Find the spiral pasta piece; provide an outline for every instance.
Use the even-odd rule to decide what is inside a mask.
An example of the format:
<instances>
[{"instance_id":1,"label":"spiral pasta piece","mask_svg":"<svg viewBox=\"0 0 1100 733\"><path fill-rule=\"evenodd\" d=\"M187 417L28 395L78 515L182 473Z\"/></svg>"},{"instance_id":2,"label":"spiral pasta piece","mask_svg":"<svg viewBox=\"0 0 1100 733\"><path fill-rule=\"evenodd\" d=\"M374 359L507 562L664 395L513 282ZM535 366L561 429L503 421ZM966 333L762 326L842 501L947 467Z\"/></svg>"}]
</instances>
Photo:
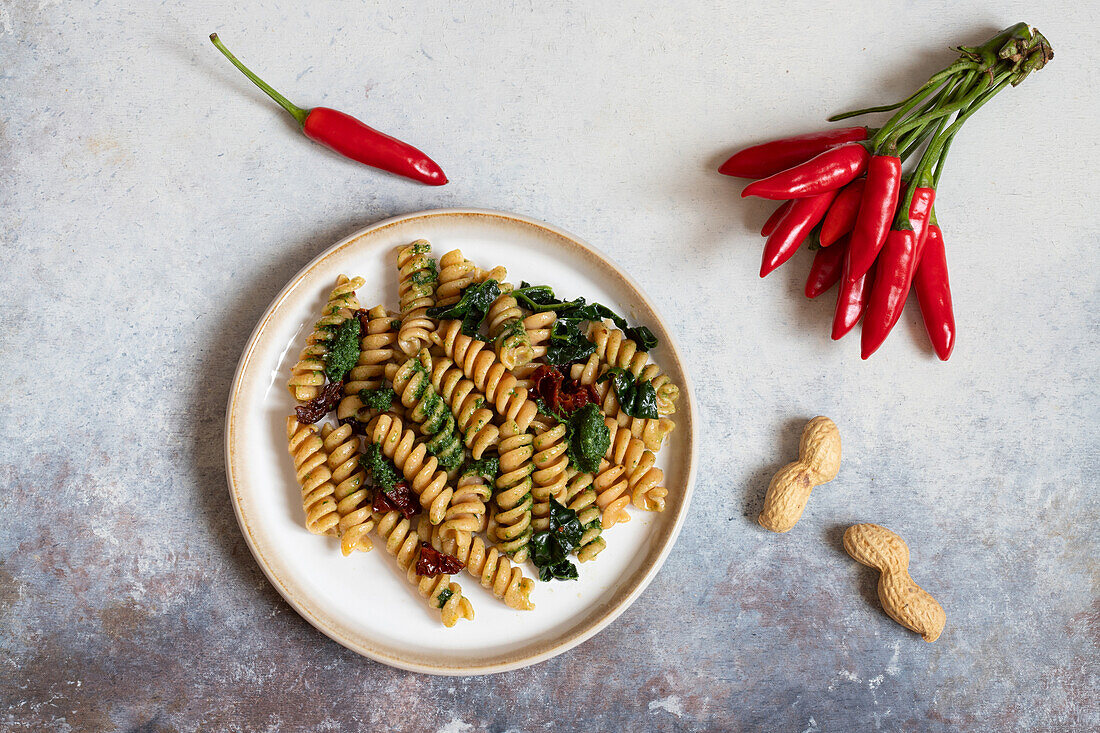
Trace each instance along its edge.
<instances>
[{"instance_id":1,"label":"spiral pasta piece","mask_svg":"<svg viewBox=\"0 0 1100 733\"><path fill-rule=\"evenodd\" d=\"M416 572L416 565L419 560L422 535L412 529L411 522L398 511L392 511L384 514L374 513L378 535L384 542L387 552L396 558L400 568L405 571L408 581L415 585L420 595L426 599L429 607L438 610L443 624L447 627L452 627L461 619L473 620L474 616L472 605L462 594L461 586L445 574L432 577L423 576Z\"/></svg>"},{"instance_id":2,"label":"spiral pasta piece","mask_svg":"<svg viewBox=\"0 0 1100 733\"><path fill-rule=\"evenodd\" d=\"M502 292L490 307L487 316L489 332L498 359L503 366L510 370L528 363L534 358L534 352L524 325L524 315L512 293L512 284L502 283L501 288Z\"/></svg>"},{"instance_id":3,"label":"spiral pasta piece","mask_svg":"<svg viewBox=\"0 0 1100 733\"><path fill-rule=\"evenodd\" d=\"M385 413L374 418L368 425L366 431L367 439L378 446L383 454L392 461L397 469L410 484L411 489L418 497L421 507L427 512L431 524L439 524L445 520L447 510L450 505L454 491L448 484L448 475L438 468L438 462L435 457L428 454L425 444L416 440L415 432L405 428L400 418L390 413Z\"/></svg>"},{"instance_id":4,"label":"spiral pasta piece","mask_svg":"<svg viewBox=\"0 0 1100 733\"><path fill-rule=\"evenodd\" d=\"M452 555L462 562L470 575L478 579L481 585L511 608L519 610L532 610L534 606L529 597L534 587L533 580L524 576L521 568L511 562L505 553L497 546L488 544L478 535L465 535L462 540L446 537L438 526L433 530L432 544L435 549Z\"/></svg>"},{"instance_id":5,"label":"spiral pasta piece","mask_svg":"<svg viewBox=\"0 0 1100 733\"><path fill-rule=\"evenodd\" d=\"M339 516L338 530L340 535L342 552L346 557L356 550L369 551L374 547L368 535L374 524L371 505L373 495L366 483L366 473L359 465L359 438L353 435L351 425L342 425L335 429L326 424L321 430L332 482L336 484L333 496Z\"/></svg>"},{"instance_id":6,"label":"spiral pasta piece","mask_svg":"<svg viewBox=\"0 0 1100 733\"><path fill-rule=\"evenodd\" d=\"M396 348L397 333L400 326L400 318L380 305L367 311L366 322L360 344L360 354L356 365L349 371L344 388L345 395L337 406L336 414L339 421L343 423L351 419L365 426L378 411L365 406L359 396L360 390L376 390L386 385L385 368L398 352Z\"/></svg>"},{"instance_id":7,"label":"spiral pasta piece","mask_svg":"<svg viewBox=\"0 0 1100 733\"><path fill-rule=\"evenodd\" d=\"M501 548L517 562L524 562L528 556L528 541L531 535L533 472L533 436L527 433L514 434L506 427L498 449L501 473L496 482L497 491L494 498L497 508L495 519L497 526L497 535Z\"/></svg>"},{"instance_id":8,"label":"spiral pasta piece","mask_svg":"<svg viewBox=\"0 0 1100 733\"><path fill-rule=\"evenodd\" d=\"M632 503L640 509L651 511L663 511L665 505L664 498L668 492L661 484L664 476L662 470L654 465L656 459L654 453L644 447L643 441L635 437L626 429L619 426L616 421L610 418L605 418L605 424L608 429L611 441L605 457L609 462L623 467L628 483Z\"/></svg>"},{"instance_id":9,"label":"spiral pasta piece","mask_svg":"<svg viewBox=\"0 0 1100 733\"><path fill-rule=\"evenodd\" d=\"M486 520L486 503L491 497L491 488L479 474L464 474L457 482L449 505L446 511L444 522L439 527L443 536L468 545L470 535L485 528Z\"/></svg>"},{"instance_id":10,"label":"spiral pasta piece","mask_svg":"<svg viewBox=\"0 0 1100 733\"><path fill-rule=\"evenodd\" d=\"M438 284L435 291L436 302L438 306L445 306L454 304L460 299L462 290L475 283L480 282L482 273L476 265L465 257L459 249L455 249L443 254L439 261L439 273Z\"/></svg>"},{"instance_id":11,"label":"spiral pasta piece","mask_svg":"<svg viewBox=\"0 0 1100 733\"><path fill-rule=\"evenodd\" d=\"M530 377L541 365L541 360L545 359L551 329L556 321L557 315L553 310L528 315L523 322L527 337L532 347L533 359L527 363L513 368L511 373L517 378L519 385L531 392L532 388Z\"/></svg>"},{"instance_id":12,"label":"spiral pasta piece","mask_svg":"<svg viewBox=\"0 0 1100 733\"><path fill-rule=\"evenodd\" d=\"M534 400L528 398L528 391L498 359L487 343L461 333L461 322L456 320L442 321L432 339L476 386L495 409L498 417L506 427L510 422L512 433L525 433L539 413Z\"/></svg>"},{"instance_id":13,"label":"spiral pasta piece","mask_svg":"<svg viewBox=\"0 0 1100 733\"><path fill-rule=\"evenodd\" d=\"M436 305L435 292L438 281L438 271L436 263L431 257L431 244L422 239L399 249L397 265L399 270L399 298L402 323L398 334L398 346L407 355L415 354L429 342L430 335L435 329L436 321L427 315L427 310Z\"/></svg>"},{"instance_id":14,"label":"spiral pasta piece","mask_svg":"<svg viewBox=\"0 0 1100 733\"><path fill-rule=\"evenodd\" d=\"M355 293L356 289L363 286L365 281L360 276L350 279L342 274L337 277L336 284L322 310L322 317L317 321L304 349L300 353L298 362L292 367L288 387L291 394L298 402L306 402L316 397L320 388L325 382L325 367L324 358L327 353L329 343L333 337L335 328L361 307Z\"/></svg>"},{"instance_id":15,"label":"spiral pasta piece","mask_svg":"<svg viewBox=\"0 0 1100 733\"><path fill-rule=\"evenodd\" d=\"M594 322L589 325L588 337L596 346L595 354L605 364L629 371L636 379L650 381L656 391L658 412L662 415L675 414L675 403L679 396L679 389L655 363L650 362L648 353L639 349L637 343L626 337L623 331L600 322Z\"/></svg>"},{"instance_id":16,"label":"spiral pasta piece","mask_svg":"<svg viewBox=\"0 0 1100 733\"><path fill-rule=\"evenodd\" d=\"M456 420L445 400L437 394L431 382L432 359L427 349L422 349L418 354L406 360L401 366L391 365L387 368L387 374L399 399L407 411L409 419L420 425L421 431L427 438L426 450L438 459L440 466L446 470L455 469L464 459L463 443L458 437Z\"/></svg>"},{"instance_id":17,"label":"spiral pasta piece","mask_svg":"<svg viewBox=\"0 0 1100 733\"><path fill-rule=\"evenodd\" d=\"M566 437L567 429L566 424L558 424L540 431L534 438L532 444L533 449L532 498L532 527L534 532L544 531L549 528L550 498L561 499L566 487L566 472L569 466Z\"/></svg>"},{"instance_id":18,"label":"spiral pasta piece","mask_svg":"<svg viewBox=\"0 0 1100 733\"><path fill-rule=\"evenodd\" d=\"M592 486L597 495L596 504L602 513L601 518L602 528L607 529L617 523L630 521L629 515L625 510L631 499L628 481L625 470L622 466L610 463L606 459L601 461L599 470L594 477Z\"/></svg>"},{"instance_id":19,"label":"spiral pasta piece","mask_svg":"<svg viewBox=\"0 0 1100 733\"><path fill-rule=\"evenodd\" d=\"M288 449L293 461L297 480L301 488L306 528L314 534L331 534L337 529L340 519L334 494L335 490L323 440L313 425L300 424L294 415L287 419Z\"/></svg>"},{"instance_id":20,"label":"spiral pasta piece","mask_svg":"<svg viewBox=\"0 0 1100 733\"><path fill-rule=\"evenodd\" d=\"M567 472L567 482L562 502L567 508L576 512L584 530L577 551L577 557L583 563L595 558L607 545L602 536L602 523L601 512L596 503L598 495L593 487L593 477L591 473L581 473L571 467Z\"/></svg>"},{"instance_id":21,"label":"spiral pasta piece","mask_svg":"<svg viewBox=\"0 0 1100 733\"><path fill-rule=\"evenodd\" d=\"M463 436L465 446L470 449L474 459L480 459L486 450L499 444L499 428L492 423L494 412L488 408L486 398L452 361L443 356L432 360L430 379L433 388L450 409L458 430Z\"/></svg>"}]
</instances>

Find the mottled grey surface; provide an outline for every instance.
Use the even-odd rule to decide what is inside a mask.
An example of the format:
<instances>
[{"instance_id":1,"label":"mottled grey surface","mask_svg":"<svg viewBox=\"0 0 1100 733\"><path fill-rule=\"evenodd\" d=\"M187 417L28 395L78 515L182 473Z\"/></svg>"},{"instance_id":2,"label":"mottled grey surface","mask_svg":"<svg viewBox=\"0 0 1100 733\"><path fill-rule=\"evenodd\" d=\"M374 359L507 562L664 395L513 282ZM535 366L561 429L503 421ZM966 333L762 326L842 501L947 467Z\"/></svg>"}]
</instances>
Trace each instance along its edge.
<instances>
[{"instance_id":1,"label":"mottled grey surface","mask_svg":"<svg viewBox=\"0 0 1100 733\"><path fill-rule=\"evenodd\" d=\"M542 3L77 2L0 1L0 324L6 384L0 450L0 728L11 730L401 729L431 731L605 730L1084 730L1098 727L1098 367L1100 302L1095 73L1100 15L1097 4L842 2L683 4L661 10L617 2L544 8ZM365 224L394 214L443 206L476 206L518 211L565 227L611 253L659 302L682 343L703 412L699 483L681 539L649 590L611 627L581 647L534 668L485 678L434 679L388 668L349 653L302 621L268 585L247 551L230 510L222 458L223 414L232 372L251 327L282 284L325 246ZM1057 49L1054 64L984 109L959 140L940 194L962 336L950 364L933 360L914 309L874 360L860 362L855 341L829 342L830 304L800 297L806 253L763 283L756 278L764 203L737 201L737 185L712 169L733 147L777 133L805 131L839 108L898 96L948 59L948 44L975 41L1018 19L1038 24ZM299 104L339 106L427 148L454 181L436 190L371 172L310 144L205 41L212 30ZM912 545L914 575L948 610L944 637L928 645L884 617L874 595L874 575L842 554L841 531L854 520L895 527ZM770 535L753 524L769 474L793 455L801 422L818 413L836 419L846 452L839 479L816 492L802 521L789 536Z\"/></svg>"}]
</instances>

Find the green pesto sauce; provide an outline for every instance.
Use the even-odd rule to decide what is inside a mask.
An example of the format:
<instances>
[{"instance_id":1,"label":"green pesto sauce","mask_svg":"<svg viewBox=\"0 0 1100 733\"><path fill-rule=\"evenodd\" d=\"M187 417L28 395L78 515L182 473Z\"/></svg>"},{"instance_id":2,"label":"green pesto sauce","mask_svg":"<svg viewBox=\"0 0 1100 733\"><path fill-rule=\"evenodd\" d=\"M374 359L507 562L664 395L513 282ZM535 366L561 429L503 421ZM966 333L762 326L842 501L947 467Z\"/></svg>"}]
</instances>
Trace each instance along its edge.
<instances>
[{"instance_id":1,"label":"green pesto sauce","mask_svg":"<svg viewBox=\"0 0 1100 733\"><path fill-rule=\"evenodd\" d=\"M438 609L442 609L453 595L453 592L448 588L444 588L439 594L437 598Z\"/></svg>"},{"instance_id":2,"label":"green pesto sauce","mask_svg":"<svg viewBox=\"0 0 1100 733\"><path fill-rule=\"evenodd\" d=\"M393 463L382 454L381 450L377 444L371 443L359 458L360 466L371 473L374 484L386 492L392 491L400 479Z\"/></svg>"},{"instance_id":3,"label":"green pesto sauce","mask_svg":"<svg viewBox=\"0 0 1100 733\"><path fill-rule=\"evenodd\" d=\"M500 471L499 462L499 458L495 456L488 456L481 459L468 462L463 472L463 476L476 475L482 477L488 482L493 483Z\"/></svg>"},{"instance_id":4,"label":"green pesto sauce","mask_svg":"<svg viewBox=\"0 0 1100 733\"><path fill-rule=\"evenodd\" d=\"M360 390L358 394L360 400L365 407L378 410L385 410L390 408L396 397L394 390L388 386L371 390L366 389Z\"/></svg>"},{"instance_id":5,"label":"green pesto sauce","mask_svg":"<svg viewBox=\"0 0 1100 733\"><path fill-rule=\"evenodd\" d=\"M361 327L358 318L348 318L335 327L332 338L324 355L325 373L333 383L342 381L345 375L356 363L359 357Z\"/></svg>"},{"instance_id":6,"label":"green pesto sauce","mask_svg":"<svg viewBox=\"0 0 1100 733\"><path fill-rule=\"evenodd\" d=\"M569 417L568 455L571 462L579 471L594 472L599 469L600 462L610 445L610 435L601 411L596 404L590 403L575 412Z\"/></svg>"}]
</instances>

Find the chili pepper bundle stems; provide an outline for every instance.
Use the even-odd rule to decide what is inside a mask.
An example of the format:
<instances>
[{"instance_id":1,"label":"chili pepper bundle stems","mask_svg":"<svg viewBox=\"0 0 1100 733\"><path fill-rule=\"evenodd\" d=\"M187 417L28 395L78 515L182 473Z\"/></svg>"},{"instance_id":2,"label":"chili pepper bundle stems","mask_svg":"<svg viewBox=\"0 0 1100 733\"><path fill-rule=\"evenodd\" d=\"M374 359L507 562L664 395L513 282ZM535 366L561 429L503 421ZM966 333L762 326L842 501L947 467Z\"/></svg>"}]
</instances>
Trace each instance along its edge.
<instances>
[{"instance_id":1,"label":"chili pepper bundle stems","mask_svg":"<svg viewBox=\"0 0 1100 733\"><path fill-rule=\"evenodd\" d=\"M305 136L346 157L382 170L430 185L444 185L449 181L439 165L418 149L370 127L348 114L327 107L302 108L293 104L249 69L233 55L215 34L211 33L210 40L244 75L295 118Z\"/></svg>"}]
</instances>

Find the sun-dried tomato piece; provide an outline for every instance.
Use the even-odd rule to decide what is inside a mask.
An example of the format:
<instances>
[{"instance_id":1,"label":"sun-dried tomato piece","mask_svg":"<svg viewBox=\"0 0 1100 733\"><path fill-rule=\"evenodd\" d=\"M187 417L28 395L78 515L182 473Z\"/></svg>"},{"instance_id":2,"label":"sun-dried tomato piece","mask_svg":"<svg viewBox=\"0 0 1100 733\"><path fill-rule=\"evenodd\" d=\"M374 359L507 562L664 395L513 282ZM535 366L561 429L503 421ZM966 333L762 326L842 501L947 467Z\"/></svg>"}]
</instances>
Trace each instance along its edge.
<instances>
[{"instance_id":1,"label":"sun-dried tomato piece","mask_svg":"<svg viewBox=\"0 0 1100 733\"><path fill-rule=\"evenodd\" d=\"M317 422L336 407L341 398L343 386L341 382L330 382L320 388L318 396L302 405L295 407L298 422L304 424L312 424Z\"/></svg>"},{"instance_id":2,"label":"sun-dried tomato piece","mask_svg":"<svg viewBox=\"0 0 1100 733\"><path fill-rule=\"evenodd\" d=\"M459 559L451 555L437 551L426 543L422 541L419 560L416 565L416 572L422 576L431 577L443 574L451 575L460 572L464 566Z\"/></svg>"},{"instance_id":3,"label":"sun-dried tomato piece","mask_svg":"<svg viewBox=\"0 0 1100 733\"><path fill-rule=\"evenodd\" d=\"M564 382L559 394L559 412L564 415L568 415L590 403L598 403L598 396L593 385L583 385L570 379Z\"/></svg>"},{"instance_id":4,"label":"sun-dried tomato piece","mask_svg":"<svg viewBox=\"0 0 1100 733\"><path fill-rule=\"evenodd\" d=\"M405 518L409 518L422 511L414 495L408 482L400 481L388 492L376 487L373 503L373 511L383 513L394 511L400 511Z\"/></svg>"},{"instance_id":5,"label":"sun-dried tomato piece","mask_svg":"<svg viewBox=\"0 0 1100 733\"><path fill-rule=\"evenodd\" d=\"M534 391L552 411L562 416L566 416L590 403L598 402L598 397L593 385L582 385L571 379L566 379L557 367L550 365L542 365L531 376Z\"/></svg>"},{"instance_id":6,"label":"sun-dried tomato piece","mask_svg":"<svg viewBox=\"0 0 1100 733\"><path fill-rule=\"evenodd\" d=\"M362 334L366 334L370 318L368 310L360 308L352 313L353 317L357 317L360 322Z\"/></svg>"}]
</instances>

